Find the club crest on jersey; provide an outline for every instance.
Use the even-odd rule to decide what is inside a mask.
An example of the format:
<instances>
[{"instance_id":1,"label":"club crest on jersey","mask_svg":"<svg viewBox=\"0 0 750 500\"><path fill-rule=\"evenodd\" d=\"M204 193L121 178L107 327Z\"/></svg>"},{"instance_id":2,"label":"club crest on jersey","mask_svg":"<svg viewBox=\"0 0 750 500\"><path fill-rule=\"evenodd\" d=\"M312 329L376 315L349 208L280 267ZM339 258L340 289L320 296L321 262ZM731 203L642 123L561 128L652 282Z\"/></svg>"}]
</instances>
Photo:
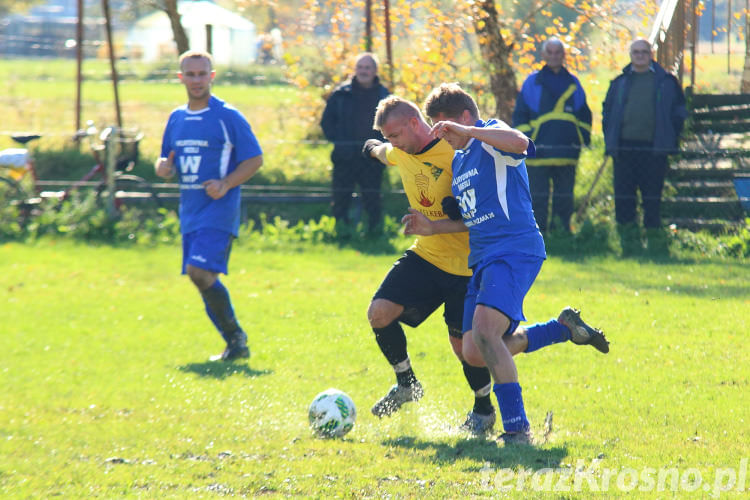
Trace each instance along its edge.
<instances>
[{"instance_id":1,"label":"club crest on jersey","mask_svg":"<svg viewBox=\"0 0 750 500\"><path fill-rule=\"evenodd\" d=\"M419 193L418 199L418 203L422 206L427 207L431 207L434 203L435 200L430 198L428 195L429 189L429 183L430 181L428 176L420 172L414 175L414 181Z\"/></svg>"},{"instance_id":2,"label":"club crest on jersey","mask_svg":"<svg viewBox=\"0 0 750 500\"><path fill-rule=\"evenodd\" d=\"M437 181L442 173L444 169L438 167L434 165L429 162L423 162L426 166L430 167L430 172L433 178Z\"/></svg>"}]
</instances>

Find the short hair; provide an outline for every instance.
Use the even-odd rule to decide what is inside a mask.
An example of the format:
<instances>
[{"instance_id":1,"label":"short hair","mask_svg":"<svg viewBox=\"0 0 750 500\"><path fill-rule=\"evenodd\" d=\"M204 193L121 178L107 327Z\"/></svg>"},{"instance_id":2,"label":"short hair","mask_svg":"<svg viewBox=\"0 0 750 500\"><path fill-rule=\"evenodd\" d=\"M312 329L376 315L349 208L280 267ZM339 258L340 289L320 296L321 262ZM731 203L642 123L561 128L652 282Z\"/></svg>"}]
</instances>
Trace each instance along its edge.
<instances>
[{"instance_id":1,"label":"short hair","mask_svg":"<svg viewBox=\"0 0 750 500\"><path fill-rule=\"evenodd\" d=\"M424 107L425 112L429 117L433 118L441 113L447 117L452 118L459 118L464 111L469 111L472 118L479 119L479 114L477 105L473 98L456 83L443 83L432 91L425 100Z\"/></svg>"},{"instance_id":2,"label":"short hair","mask_svg":"<svg viewBox=\"0 0 750 500\"><path fill-rule=\"evenodd\" d=\"M417 105L407 100L400 97L391 95L380 101L376 109L373 128L382 132L382 128L389 119L396 118L408 119L414 117L423 120L422 115Z\"/></svg>"},{"instance_id":3,"label":"short hair","mask_svg":"<svg viewBox=\"0 0 750 500\"><path fill-rule=\"evenodd\" d=\"M543 52L545 51L548 46L552 45L556 45L560 46L563 50L564 51L565 50L565 46L561 40L559 38L555 37L550 37L543 42L541 48Z\"/></svg>"},{"instance_id":4,"label":"short hair","mask_svg":"<svg viewBox=\"0 0 750 500\"><path fill-rule=\"evenodd\" d=\"M651 43L648 39L642 38L636 38L630 43L629 50L632 50L633 46L637 43L644 43L652 53L653 51L653 47Z\"/></svg>"},{"instance_id":5,"label":"short hair","mask_svg":"<svg viewBox=\"0 0 750 500\"><path fill-rule=\"evenodd\" d=\"M375 66L376 70L377 70L379 63L378 59L376 54L371 52L363 52L365 53L361 53L356 57L355 61L355 65L360 62L363 58L370 58L373 62Z\"/></svg>"},{"instance_id":6,"label":"short hair","mask_svg":"<svg viewBox=\"0 0 750 500\"><path fill-rule=\"evenodd\" d=\"M182 70L183 61L188 58L195 59L203 58L208 60L210 69L213 69L213 60L212 56L209 52L205 51L197 50L189 50L179 55L179 66Z\"/></svg>"}]
</instances>

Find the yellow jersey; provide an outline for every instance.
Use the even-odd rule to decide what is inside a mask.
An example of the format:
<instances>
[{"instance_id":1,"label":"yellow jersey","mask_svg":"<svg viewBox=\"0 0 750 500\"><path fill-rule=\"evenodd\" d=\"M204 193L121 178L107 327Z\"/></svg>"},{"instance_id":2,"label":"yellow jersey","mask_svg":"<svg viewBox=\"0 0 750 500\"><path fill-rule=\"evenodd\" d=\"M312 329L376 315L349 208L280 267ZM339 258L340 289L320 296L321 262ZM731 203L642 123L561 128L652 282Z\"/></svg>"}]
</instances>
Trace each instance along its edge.
<instances>
[{"instance_id":1,"label":"yellow jersey","mask_svg":"<svg viewBox=\"0 0 750 500\"><path fill-rule=\"evenodd\" d=\"M389 145L385 155L389 163L398 167L405 192L411 207L419 211L431 220L447 218L442 209L442 199L451 195L453 149L444 139L433 143L420 153L412 155ZM410 250L440 269L453 275L470 276L472 271L468 268L469 242L468 232L460 232L417 237Z\"/></svg>"}]
</instances>

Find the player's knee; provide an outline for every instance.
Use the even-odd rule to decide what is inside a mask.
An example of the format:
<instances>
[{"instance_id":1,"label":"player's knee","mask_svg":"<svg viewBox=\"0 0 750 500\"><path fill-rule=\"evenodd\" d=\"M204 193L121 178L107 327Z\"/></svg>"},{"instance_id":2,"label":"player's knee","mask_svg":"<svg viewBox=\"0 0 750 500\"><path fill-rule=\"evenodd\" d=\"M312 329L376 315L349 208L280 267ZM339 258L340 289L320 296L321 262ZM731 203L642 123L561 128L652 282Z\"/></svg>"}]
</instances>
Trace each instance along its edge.
<instances>
[{"instance_id":1,"label":"player's knee","mask_svg":"<svg viewBox=\"0 0 750 500\"><path fill-rule=\"evenodd\" d=\"M187 273L193 284L201 291L206 289L210 287L216 279L216 275L208 271L192 266L187 266Z\"/></svg>"},{"instance_id":2,"label":"player's knee","mask_svg":"<svg viewBox=\"0 0 750 500\"><path fill-rule=\"evenodd\" d=\"M462 356L464 361L470 365L476 367L481 367L486 366L486 364L481 353L477 347L471 334L464 335L464 340L462 344Z\"/></svg>"},{"instance_id":3,"label":"player's knee","mask_svg":"<svg viewBox=\"0 0 750 500\"><path fill-rule=\"evenodd\" d=\"M452 328L449 328L449 337L452 349L457 358L462 361L464 360L463 355L463 345L462 336L460 336L460 329L456 330Z\"/></svg>"},{"instance_id":4,"label":"player's knee","mask_svg":"<svg viewBox=\"0 0 750 500\"><path fill-rule=\"evenodd\" d=\"M398 308L392 307L396 305L381 299L374 299L371 303L368 309L368 320L372 328L385 328L398 318Z\"/></svg>"},{"instance_id":5,"label":"player's knee","mask_svg":"<svg viewBox=\"0 0 750 500\"><path fill-rule=\"evenodd\" d=\"M490 331L484 328L482 328L477 325L475 325L471 333L471 337L473 342L477 346L486 344L489 342L491 335Z\"/></svg>"},{"instance_id":6,"label":"player's knee","mask_svg":"<svg viewBox=\"0 0 750 500\"><path fill-rule=\"evenodd\" d=\"M464 353L463 355L464 361L468 364L473 367L485 367L486 363L481 355L478 350L476 350L469 353Z\"/></svg>"}]
</instances>

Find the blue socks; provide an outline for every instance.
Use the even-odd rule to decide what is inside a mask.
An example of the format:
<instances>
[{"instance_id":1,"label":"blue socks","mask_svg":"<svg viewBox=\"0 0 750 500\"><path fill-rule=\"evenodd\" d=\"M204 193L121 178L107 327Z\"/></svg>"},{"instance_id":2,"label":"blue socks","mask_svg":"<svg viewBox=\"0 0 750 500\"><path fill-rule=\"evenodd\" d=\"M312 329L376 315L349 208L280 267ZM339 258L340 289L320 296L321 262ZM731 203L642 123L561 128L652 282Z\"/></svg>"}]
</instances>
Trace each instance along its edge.
<instances>
[{"instance_id":1,"label":"blue socks","mask_svg":"<svg viewBox=\"0 0 750 500\"><path fill-rule=\"evenodd\" d=\"M497 398L503 425L506 432L512 433L527 432L530 427L525 411L520 384L515 383L494 384L493 389ZM525 329L528 341L527 353L535 351L549 345L567 341L571 338L569 329L558 321L554 319L544 323L535 324Z\"/></svg>"},{"instance_id":2,"label":"blue socks","mask_svg":"<svg viewBox=\"0 0 750 500\"><path fill-rule=\"evenodd\" d=\"M207 314L217 329L226 340L240 328L236 320L234 310L232 306L228 291L224 285L217 279L212 286L200 292L205 305Z\"/></svg>"},{"instance_id":3,"label":"blue socks","mask_svg":"<svg viewBox=\"0 0 750 500\"><path fill-rule=\"evenodd\" d=\"M567 341L571 338L568 328L555 319L543 323L539 323L526 328L526 333L528 340L528 346L525 352L529 353L549 345Z\"/></svg>"},{"instance_id":4,"label":"blue socks","mask_svg":"<svg viewBox=\"0 0 750 500\"><path fill-rule=\"evenodd\" d=\"M217 330L226 341L228 341L228 337L225 334L221 329L217 318L210 307L205 297L201 294L205 306L205 310L207 315Z\"/></svg>"},{"instance_id":5,"label":"blue socks","mask_svg":"<svg viewBox=\"0 0 750 500\"><path fill-rule=\"evenodd\" d=\"M530 429L530 425L525 413L521 392L520 384L516 383L494 384L493 389L497 398L503 425L505 431L511 433L525 432Z\"/></svg>"}]
</instances>

